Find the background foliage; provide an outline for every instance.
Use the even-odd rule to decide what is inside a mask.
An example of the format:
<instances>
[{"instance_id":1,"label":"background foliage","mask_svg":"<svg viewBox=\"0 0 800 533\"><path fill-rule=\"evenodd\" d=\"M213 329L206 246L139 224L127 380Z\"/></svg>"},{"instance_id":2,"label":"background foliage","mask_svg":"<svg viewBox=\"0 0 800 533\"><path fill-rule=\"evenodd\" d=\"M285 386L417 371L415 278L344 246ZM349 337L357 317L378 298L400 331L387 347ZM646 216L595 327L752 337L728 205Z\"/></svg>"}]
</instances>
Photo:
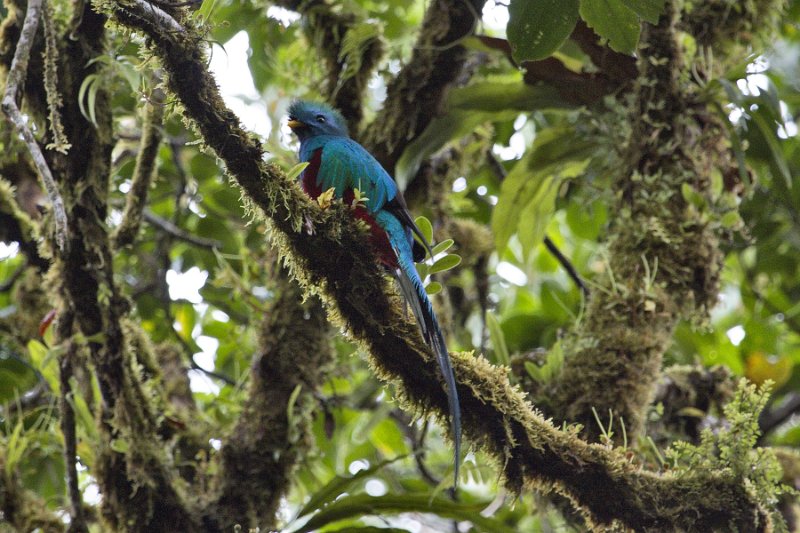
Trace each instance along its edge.
<instances>
[{"instance_id":1,"label":"background foliage","mask_svg":"<svg viewBox=\"0 0 800 533\"><path fill-rule=\"evenodd\" d=\"M474 31L456 43L467 50L466 74L456 79L424 129L410 133L398 155L382 149L415 212L431 219L436 242L452 239L462 264L434 275L443 288L435 301L452 350L481 352L492 363L509 366L509 376L547 409L547 386L569 355L562 340L586 315L586 297L545 244L557 245L593 293L609 273L607 241L616 229L610 216L622 145L631 128L619 112L631 103L631 80L608 72L631 70L643 26L656 24L666 9L664 0L511 1L509 5L489 0ZM159 431L175 469L189 469L182 491L204 486L221 467L220 451L245 414L257 354L267 345L264 320L281 311L280 298L287 290L277 251L266 238L271 227L226 177L220 161L182 117L183 105L170 91L163 95L160 63L140 35L110 22L106 51L93 60L94 73L79 77L78 103L86 128L96 127L100 93L108 93L114 138L105 227L112 233L119 228L131 189L148 108L164 108L164 121L141 225L132 242L113 252L112 277L131 305L128 341L158 360L136 359L135 374L157 406ZM684 31L681 44L702 102L724 120L724 138L738 167L736 176L710 171L710 197L682 188L686 205L721 227L723 262L718 305L706 316L691 316L677 324L663 366L692 365L715 386L742 377L757 385L773 383L760 419L760 444L778 448L789 484L800 432L795 413L800 406L800 151L796 120L800 111L800 4L792 1L766 45L757 28L740 27L732 37L738 52L722 73L703 40ZM544 531L587 527L560 498L548 499L530 490L514 496L499 477L503 467L478 448L466 455L458 500L448 497L451 446L424 412L406 412L391 386L383 387L355 344L335 328L319 327L334 363L308 408L295 388L285 409L289 422L312 416L311 444L300 448L287 493L262 495L275 502L274 522L259 524L294 531L446 531L456 522L460 531ZM63 354L77 346L78 355L65 400L74 412L78 482L89 530L100 532L98 470L100 386L85 352L95 339L57 333L61 303L54 297L49 216L35 206L47 203L27 159L25 147L10 127L0 128L0 242L0 504L0 532L24 525L58 531L69 519L64 435L60 427ZM287 104L296 96L327 100L366 70L361 127L355 113L354 135L381 148L372 119L382 111L388 85L413 56L428 2L353 0L323 3L207 0L184 19L203 28L214 65L238 59L224 50L245 40L253 90L237 77L231 103L247 124L253 118L270 161L288 172L296 164L296 143L282 121ZM629 436L623 446L643 465L658 472L679 466L744 469L757 431L740 413L760 410L760 402L740 395L727 413L715 402L686 402L669 387L677 383L687 395L703 393L689 373L666 373L647 416L647 433ZM348 22L337 41L335 85L324 55L327 16ZM593 32L617 64L604 64L579 45L581 32ZM621 446L619 420L600 411L595 416L607 443ZM170 371L161 358L171 350L192 387L167 377L148 382L149 376ZM707 430L725 428L748 445L743 453L713 442ZM766 505L777 506L774 468L756 488ZM67 3L52 2L53 22L62 30L72 23ZM4 44L13 47L14 1L0 10L5 22ZM109 447L123 455L139 443L134 436L116 435ZM734 11L756 9L757 2L717 2ZM307 439L300 424L289 436L288 450ZM11 503L27 509L28 522L11 520ZM602 73L586 88L570 75ZM291 325L301 336L316 308ZM665 456L665 449L677 439L691 442ZM791 502L784 496L782 511L792 526ZM47 123L33 121L40 139L46 138ZM655 278L658 265L644 260L644 269ZM162 383L175 385L162 399Z\"/></svg>"}]
</instances>

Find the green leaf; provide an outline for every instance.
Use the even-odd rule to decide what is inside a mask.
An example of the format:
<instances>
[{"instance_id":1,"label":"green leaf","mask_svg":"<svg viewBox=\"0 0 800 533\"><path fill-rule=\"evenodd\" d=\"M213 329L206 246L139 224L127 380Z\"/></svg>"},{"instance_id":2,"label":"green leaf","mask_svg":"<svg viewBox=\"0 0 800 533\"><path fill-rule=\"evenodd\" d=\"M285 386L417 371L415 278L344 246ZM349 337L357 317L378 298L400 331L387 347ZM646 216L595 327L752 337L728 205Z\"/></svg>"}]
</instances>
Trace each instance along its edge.
<instances>
[{"instance_id":1,"label":"green leaf","mask_svg":"<svg viewBox=\"0 0 800 533\"><path fill-rule=\"evenodd\" d=\"M509 7L509 21L507 27L507 36L512 49L513 56L516 61L537 60L548 57L558 50L571 33L577 22L579 4L578 0L511 0Z\"/></svg>"},{"instance_id":2,"label":"green leaf","mask_svg":"<svg viewBox=\"0 0 800 533\"><path fill-rule=\"evenodd\" d=\"M420 231L429 244L433 239L433 230L431 222L424 216L420 216L415 219L415 222Z\"/></svg>"},{"instance_id":3,"label":"green leaf","mask_svg":"<svg viewBox=\"0 0 800 533\"><path fill-rule=\"evenodd\" d=\"M0 404L4 404L15 400L20 397L35 386L39 380L36 370L27 362L13 354L6 355L0 353Z\"/></svg>"},{"instance_id":4,"label":"green leaf","mask_svg":"<svg viewBox=\"0 0 800 533\"><path fill-rule=\"evenodd\" d=\"M665 0L622 0L623 4L633 11L644 20L652 24L657 24L660 16L664 11Z\"/></svg>"},{"instance_id":5,"label":"green leaf","mask_svg":"<svg viewBox=\"0 0 800 533\"><path fill-rule=\"evenodd\" d=\"M392 459L381 462L367 469L361 470L351 476L336 476L323 487L314 493L298 513L296 517L301 517L312 513L337 499L342 494L346 492L357 482L373 475L379 470L390 464L405 458L407 456L400 456Z\"/></svg>"},{"instance_id":6,"label":"green leaf","mask_svg":"<svg viewBox=\"0 0 800 533\"><path fill-rule=\"evenodd\" d=\"M581 175L589 163L593 143L577 138L572 130L567 128L553 128L539 133L533 145L508 173L502 185L497 205L492 214L492 226L498 251L504 250L510 237L519 230L525 241L525 255L543 239L545 229L554 209L554 201L561 179L575 177Z\"/></svg>"},{"instance_id":7,"label":"green leaf","mask_svg":"<svg viewBox=\"0 0 800 533\"><path fill-rule=\"evenodd\" d=\"M775 126L771 126L760 112L757 111L751 114L751 120L755 123L763 138L769 150L771 165L776 173L785 180L787 188L792 189L792 176L786 159L781 149Z\"/></svg>"},{"instance_id":8,"label":"green leaf","mask_svg":"<svg viewBox=\"0 0 800 533\"><path fill-rule=\"evenodd\" d=\"M34 368L38 369L47 382L54 394L58 394L60 389L58 364L55 357L47 347L37 340L33 339L27 343L27 347L31 363Z\"/></svg>"},{"instance_id":9,"label":"green leaf","mask_svg":"<svg viewBox=\"0 0 800 533\"><path fill-rule=\"evenodd\" d=\"M563 99L555 89L546 85L530 85L525 83L517 73L512 77L493 77L487 81L480 81L461 88L454 89L449 96L448 103L449 109L495 112L514 110L521 112L529 112L534 109L573 107Z\"/></svg>"},{"instance_id":10,"label":"green leaf","mask_svg":"<svg viewBox=\"0 0 800 533\"><path fill-rule=\"evenodd\" d=\"M309 164L309 162L301 162L296 165L290 169L287 173L287 178L290 180L295 180L305 169Z\"/></svg>"},{"instance_id":11,"label":"green leaf","mask_svg":"<svg viewBox=\"0 0 800 533\"><path fill-rule=\"evenodd\" d=\"M510 365L510 357L505 339L505 335L497 318L493 312L490 311L486 313L486 324L489 331L490 339L494 348L495 362L501 365Z\"/></svg>"},{"instance_id":12,"label":"green leaf","mask_svg":"<svg viewBox=\"0 0 800 533\"><path fill-rule=\"evenodd\" d=\"M292 531L295 533L307 533L344 519L372 515L398 514L406 512L431 513L441 517L472 522L481 531L504 533L508 532L508 527L496 520L483 517L479 512L486 507L487 501L469 504L454 502L444 496L432 496L428 493L415 493L413 494L391 494L375 497L364 494L350 495L339 498L316 514L304 525Z\"/></svg>"},{"instance_id":13,"label":"green leaf","mask_svg":"<svg viewBox=\"0 0 800 533\"><path fill-rule=\"evenodd\" d=\"M446 239L433 247L432 252L434 256L444 252L450 248L454 243L454 239Z\"/></svg>"},{"instance_id":14,"label":"green leaf","mask_svg":"<svg viewBox=\"0 0 800 533\"><path fill-rule=\"evenodd\" d=\"M624 5L621 0L580 0L580 14L584 21L602 37L608 40L611 48L622 53L632 53L636 48L641 28L641 23L636 13Z\"/></svg>"},{"instance_id":15,"label":"green leaf","mask_svg":"<svg viewBox=\"0 0 800 533\"><path fill-rule=\"evenodd\" d=\"M436 281L432 281L427 285L425 287L426 294L430 296L437 294L441 291L443 287L442 284Z\"/></svg>"},{"instance_id":16,"label":"green leaf","mask_svg":"<svg viewBox=\"0 0 800 533\"><path fill-rule=\"evenodd\" d=\"M432 274L452 269L459 265L463 259L459 255L453 254L449 254L437 260L431 267L430 272Z\"/></svg>"}]
</instances>

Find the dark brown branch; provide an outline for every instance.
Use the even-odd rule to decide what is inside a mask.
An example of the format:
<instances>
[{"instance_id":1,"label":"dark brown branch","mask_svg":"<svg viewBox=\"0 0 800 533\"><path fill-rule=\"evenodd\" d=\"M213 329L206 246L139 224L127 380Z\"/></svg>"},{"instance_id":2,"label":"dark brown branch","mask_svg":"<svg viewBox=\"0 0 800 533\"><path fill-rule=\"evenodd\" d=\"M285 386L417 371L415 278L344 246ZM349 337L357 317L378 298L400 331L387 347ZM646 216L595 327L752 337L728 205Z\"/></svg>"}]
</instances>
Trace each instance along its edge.
<instances>
[{"instance_id":1,"label":"dark brown branch","mask_svg":"<svg viewBox=\"0 0 800 533\"><path fill-rule=\"evenodd\" d=\"M613 92L634 80L636 75L636 64L633 57L615 52L597 43L599 37L580 20L572 36L590 57L600 72L576 72L569 69L557 58L551 57L535 61L525 61L520 65L513 59L511 47L506 39L484 36L480 37L482 43L505 54L507 59L515 66L519 66L524 70L524 82L531 85L542 83L554 88L565 101L575 104L589 105L596 102L604 96Z\"/></svg>"},{"instance_id":2,"label":"dark brown branch","mask_svg":"<svg viewBox=\"0 0 800 533\"><path fill-rule=\"evenodd\" d=\"M326 100L339 110L347 120L351 133L356 137L363 115L362 103L365 89L374 70L383 55L384 47L380 36L376 35L360 46L358 52L358 57L342 56L343 40L349 31L357 26L360 22L354 14L337 9L325 0L278 0L274 4L300 13L304 20L304 29L325 64L326 80L324 91ZM347 67L357 63L360 67L353 72Z\"/></svg>"},{"instance_id":3,"label":"dark brown branch","mask_svg":"<svg viewBox=\"0 0 800 533\"><path fill-rule=\"evenodd\" d=\"M218 249L222 248L222 242L215 240L197 236L190 233L182 229L173 223L157 215L146 209L144 209L142 216L145 220L159 230L170 236L199 247L213 249Z\"/></svg>"},{"instance_id":4,"label":"dark brown branch","mask_svg":"<svg viewBox=\"0 0 800 533\"><path fill-rule=\"evenodd\" d=\"M70 504L70 523L68 529L68 533L87 533L88 529L84 515L82 496L78 484L77 465L77 444L75 422L75 414L72 403L72 379L74 375L73 365L77 356L77 345L71 340L73 324L71 313L67 312L62 314L57 326L57 337L60 342L66 343L66 350L59 360L59 374L60 392L59 405L61 430L64 438L64 455L66 474L67 493Z\"/></svg>"},{"instance_id":5,"label":"dark brown branch","mask_svg":"<svg viewBox=\"0 0 800 533\"><path fill-rule=\"evenodd\" d=\"M606 45L600 45L600 38L583 20L579 20L570 37L573 41L577 43L583 52L587 54L594 65L609 78L623 84L631 82L637 77L637 70L636 61L633 56L613 51Z\"/></svg>"},{"instance_id":6,"label":"dark brown branch","mask_svg":"<svg viewBox=\"0 0 800 533\"><path fill-rule=\"evenodd\" d=\"M109 6L118 22L151 38L169 76L170 85L206 142L226 164L228 171L252 201L270 217L274 242L285 251L296 276L307 288L320 294L352 336L369 349L373 367L381 378L395 383L410 406L447 418L447 399L434 359L419 335L418 328L405 317L397 299L389 294L386 281L364 243L363 234L342 205L337 204L323 212L275 167L263 162L260 144L242 129L236 116L224 106L215 83L207 70L198 38L161 26L149 5L137 1ZM459 385L465 435L504 466L504 484L516 493L527 487L552 488L568 496L597 527L617 522L634 530L674 528L699 530L730 529L762 530L770 519L739 480L725 474L689 472L679 477L647 472L607 447L584 443L572 433L559 430L537 413L508 381L505 369L492 367L485 359L454 353L453 364ZM313 222L317 233L312 236L300 230L306 217Z\"/></svg>"}]
</instances>

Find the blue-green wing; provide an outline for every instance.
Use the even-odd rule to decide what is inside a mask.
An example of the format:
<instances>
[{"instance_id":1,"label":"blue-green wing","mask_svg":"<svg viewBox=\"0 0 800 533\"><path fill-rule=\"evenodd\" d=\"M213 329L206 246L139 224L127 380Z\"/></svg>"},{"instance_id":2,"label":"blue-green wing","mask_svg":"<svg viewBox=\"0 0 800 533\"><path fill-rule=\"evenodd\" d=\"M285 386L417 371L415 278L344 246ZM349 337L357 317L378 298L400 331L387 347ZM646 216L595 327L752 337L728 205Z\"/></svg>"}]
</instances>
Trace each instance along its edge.
<instances>
[{"instance_id":1,"label":"blue-green wing","mask_svg":"<svg viewBox=\"0 0 800 533\"><path fill-rule=\"evenodd\" d=\"M366 204L368 211L375 212L397 196L397 188L394 182L375 158L360 145L351 139L345 138L334 138L327 140L323 146L322 157L317 179L324 190L334 187L336 197L343 198L346 190L351 189L358 189L363 197L367 198Z\"/></svg>"}]
</instances>

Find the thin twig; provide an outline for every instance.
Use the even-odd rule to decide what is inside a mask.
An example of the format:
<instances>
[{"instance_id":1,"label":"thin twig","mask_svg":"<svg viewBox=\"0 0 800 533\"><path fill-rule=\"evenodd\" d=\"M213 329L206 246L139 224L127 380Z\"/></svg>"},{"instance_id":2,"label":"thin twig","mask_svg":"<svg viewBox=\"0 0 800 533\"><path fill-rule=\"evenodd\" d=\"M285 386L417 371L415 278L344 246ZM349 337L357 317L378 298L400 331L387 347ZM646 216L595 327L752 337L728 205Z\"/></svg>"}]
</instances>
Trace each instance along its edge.
<instances>
[{"instance_id":1,"label":"thin twig","mask_svg":"<svg viewBox=\"0 0 800 533\"><path fill-rule=\"evenodd\" d=\"M42 7L42 0L29 0L24 23L7 78L7 83L2 102L3 111L12 123L27 145L33 161L42 180L53 207L56 230L56 241L59 248L63 251L66 245L68 231L66 211L56 183L46 162L43 154L31 131L21 113L16 101L20 83L26 78L31 49L37 29Z\"/></svg>"},{"instance_id":2,"label":"thin twig","mask_svg":"<svg viewBox=\"0 0 800 533\"><path fill-rule=\"evenodd\" d=\"M588 297L589 295L589 290L582 280L580 276L568 258L566 258L560 250L547 235L546 237L545 235L543 243L550 252L558 261L566 271L571 279L574 281L584 295Z\"/></svg>"},{"instance_id":3,"label":"thin twig","mask_svg":"<svg viewBox=\"0 0 800 533\"><path fill-rule=\"evenodd\" d=\"M82 494L79 488L76 461L77 463L77 442L74 407L71 401L72 393L72 380L77 346L71 339L73 319L71 312L64 312L59 321L57 331L59 339L66 339L67 349L60 359L59 370L60 393L59 404L61 429L64 439L64 454L67 490L70 503L70 518L69 533L87 533L88 529L83 512Z\"/></svg>"},{"instance_id":4,"label":"thin twig","mask_svg":"<svg viewBox=\"0 0 800 533\"><path fill-rule=\"evenodd\" d=\"M173 223L157 215L146 209L143 212L143 218L149 223L171 236L200 247L209 248L222 248L222 243L219 241L196 236L180 228Z\"/></svg>"}]
</instances>

